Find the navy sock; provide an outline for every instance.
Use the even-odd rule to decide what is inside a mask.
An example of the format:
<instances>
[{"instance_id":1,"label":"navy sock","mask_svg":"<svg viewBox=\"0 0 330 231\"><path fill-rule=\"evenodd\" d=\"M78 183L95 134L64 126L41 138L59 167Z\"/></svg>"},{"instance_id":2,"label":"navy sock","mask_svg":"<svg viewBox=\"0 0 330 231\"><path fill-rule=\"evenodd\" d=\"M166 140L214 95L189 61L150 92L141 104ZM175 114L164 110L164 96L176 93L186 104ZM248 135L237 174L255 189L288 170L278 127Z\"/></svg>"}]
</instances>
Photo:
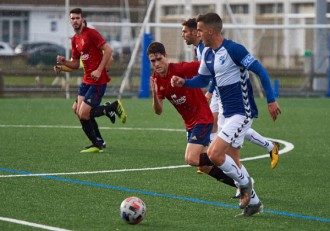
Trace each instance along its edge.
<instances>
[{"instance_id":1,"label":"navy sock","mask_svg":"<svg viewBox=\"0 0 330 231\"><path fill-rule=\"evenodd\" d=\"M199 166L206 166L204 165L208 166L212 166L214 165L213 162L212 163L207 154L208 153L201 153L200 156L199 162Z\"/></svg>"},{"instance_id":2,"label":"navy sock","mask_svg":"<svg viewBox=\"0 0 330 231\"><path fill-rule=\"evenodd\" d=\"M106 114L106 106L104 105L99 105L99 106L92 108L90 112L90 117L93 118L102 116Z\"/></svg>"},{"instance_id":3,"label":"navy sock","mask_svg":"<svg viewBox=\"0 0 330 231\"><path fill-rule=\"evenodd\" d=\"M223 183L231 186L237 188L233 179L228 176L220 169L216 166L213 166L213 169L212 167L211 171L207 174L213 177L219 181Z\"/></svg>"},{"instance_id":4,"label":"navy sock","mask_svg":"<svg viewBox=\"0 0 330 231\"><path fill-rule=\"evenodd\" d=\"M96 122L95 118L92 118L90 119L95 132L95 134L97 137L98 138L103 141L104 141L104 140L101 135L99 129L97 122Z\"/></svg>"},{"instance_id":5,"label":"navy sock","mask_svg":"<svg viewBox=\"0 0 330 231\"><path fill-rule=\"evenodd\" d=\"M82 125L83 131L84 131L86 135L93 144L94 145L98 147L102 147L102 144L100 140L98 140L97 136L96 136L94 128L92 123L91 120L80 120L80 121Z\"/></svg>"}]
</instances>

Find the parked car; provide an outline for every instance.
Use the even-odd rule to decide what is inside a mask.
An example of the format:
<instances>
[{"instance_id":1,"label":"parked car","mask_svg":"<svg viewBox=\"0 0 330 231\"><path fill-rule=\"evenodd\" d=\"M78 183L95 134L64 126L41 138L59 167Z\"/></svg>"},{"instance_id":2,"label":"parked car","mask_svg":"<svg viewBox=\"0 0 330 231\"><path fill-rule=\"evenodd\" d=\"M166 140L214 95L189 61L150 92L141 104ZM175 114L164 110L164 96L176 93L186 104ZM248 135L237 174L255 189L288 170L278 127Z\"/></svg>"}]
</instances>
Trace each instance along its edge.
<instances>
[{"instance_id":1,"label":"parked car","mask_svg":"<svg viewBox=\"0 0 330 231\"><path fill-rule=\"evenodd\" d=\"M120 41L112 40L109 42L108 43L111 48L112 48L113 52L113 54L112 54L115 60L121 58L122 58L127 55L131 55L131 48L128 46L124 46Z\"/></svg>"},{"instance_id":2,"label":"parked car","mask_svg":"<svg viewBox=\"0 0 330 231\"><path fill-rule=\"evenodd\" d=\"M53 43L47 42L25 42L18 44L15 48L14 53L23 55L27 54L30 51L38 47L48 45L53 45Z\"/></svg>"},{"instance_id":3,"label":"parked car","mask_svg":"<svg viewBox=\"0 0 330 231\"><path fill-rule=\"evenodd\" d=\"M47 45L39 46L27 52L26 56L27 58L27 62L32 65L55 65L56 63L56 59L57 55L65 56L65 48L61 46L54 44L50 44L52 45Z\"/></svg>"},{"instance_id":4,"label":"parked car","mask_svg":"<svg viewBox=\"0 0 330 231\"><path fill-rule=\"evenodd\" d=\"M0 56L11 56L15 54L13 49L12 48L8 43L0 41Z\"/></svg>"}]
</instances>

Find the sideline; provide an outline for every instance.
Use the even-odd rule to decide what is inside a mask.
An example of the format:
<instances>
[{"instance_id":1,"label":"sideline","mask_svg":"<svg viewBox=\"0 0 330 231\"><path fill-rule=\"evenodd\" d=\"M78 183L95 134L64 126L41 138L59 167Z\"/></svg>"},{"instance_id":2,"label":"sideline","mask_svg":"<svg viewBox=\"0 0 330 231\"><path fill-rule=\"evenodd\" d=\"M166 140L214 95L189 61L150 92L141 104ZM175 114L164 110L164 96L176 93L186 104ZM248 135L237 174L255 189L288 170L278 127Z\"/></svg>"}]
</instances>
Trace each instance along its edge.
<instances>
[{"instance_id":1,"label":"sideline","mask_svg":"<svg viewBox=\"0 0 330 231\"><path fill-rule=\"evenodd\" d=\"M0 220L5 221L22 225L38 228L47 230L56 231L71 231L69 230L60 228L49 226L39 224L25 221L21 220L13 219L12 218L0 217Z\"/></svg>"},{"instance_id":2,"label":"sideline","mask_svg":"<svg viewBox=\"0 0 330 231\"><path fill-rule=\"evenodd\" d=\"M66 178L54 176L44 175L46 176L39 176L42 178L60 181L70 183L81 185L85 185L93 187L102 188L119 191L123 191L132 193L152 196L179 200L183 201L187 201L191 202L222 207L232 208L236 209L240 207L230 204L218 202L203 200L197 198L193 198L160 193L135 189L116 186L86 181ZM278 215L287 217L291 217L299 219L303 219L330 223L330 218L325 218L305 215L279 211L273 210L265 210L262 212L266 213ZM1 168L0 167L0 171L23 174L31 174L31 172L24 172L24 171Z\"/></svg>"},{"instance_id":3,"label":"sideline","mask_svg":"<svg viewBox=\"0 0 330 231\"><path fill-rule=\"evenodd\" d=\"M56 125L1 125L0 123L0 127L7 128L52 128L71 129L81 129L81 126L74 126ZM185 130L183 129L177 129L159 128L141 128L123 127L99 127L99 129L110 130L133 130L152 131L159 131L178 132L185 132Z\"/></svg>"}]
</instances>

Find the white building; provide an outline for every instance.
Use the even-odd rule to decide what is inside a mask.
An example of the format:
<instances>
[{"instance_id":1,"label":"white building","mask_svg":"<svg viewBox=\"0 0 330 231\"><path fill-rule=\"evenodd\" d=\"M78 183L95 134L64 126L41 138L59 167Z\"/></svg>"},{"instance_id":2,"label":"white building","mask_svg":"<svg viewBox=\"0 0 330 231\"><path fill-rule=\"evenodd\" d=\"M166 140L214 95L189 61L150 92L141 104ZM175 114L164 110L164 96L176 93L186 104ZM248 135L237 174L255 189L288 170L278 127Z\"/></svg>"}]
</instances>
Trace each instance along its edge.
<instances>
[{"instance_id":1,"label":"white building","mask_svg":"<svg viewBox=\"0 0 330 231\"><path fill-rule=\"evenodd\" d=\"M313 50L313 40L314 30L302 28L306 25L310 25L315 23L316 1L310 0L215 0L157 0L156 9L156 22L181 22L189 17L195 17L199 14L203 14L207 12L215 12L219 14L223 20L224 24L224 33L225 37L235 40L243 44L267 66L272 66L289 67L293 65L302 65L302 57L306 51ZM173 42L173 36L180 37L180 31L175 32L158 28L156 30L156 39L162 41L166 44L170 43L178 43L178 41ZM173 44L169 49L173 56L179 57L188 48L177 44ZM258 27L258 25L283 25L275 29L271 29L263 27ZM322 0L326 5L328 19L330 15L330 1ZM283 29L284 25L288 27L296 27L296 29Z\"/></svg>"},{"instance_id":2,"label":"white building","mask_svg":"<svg viewBox=\"0 0 330 231\"><path fill-rule=\"evenodd\" d=\"M56 43L60 45L64 45L68 38L72 36L74 32L69 24L69 15L66 15L65 8L65 1L53 0L0 0L0 41L7 42L13 47L24 41L46 41ZM85 1L70 0L70 9L78 7L82 8L86 19L90 22L94 21L99 22L120 22L129 20L135 22L141 21L144 15L147 0L83 0ZM122 32L121 28L114 28L107 31L100 29L100 32L104 35L106 40L119 40Z\"/></svg>"},{"instance_id":3,"label":"white building","mask_svg":"<svg viewBox=\"0 0 330 231\"><path fill-rule=\"evenodd\" d=\"M222 18L224 22L224 36L244 44L247 48L251 52L267 66L289 67L302 65L304 52L310 50L314 51L314 55L319 55L315 52L314 41L315 30L303 28L307 25L311 25L315 23L316 2L322 1L326 3L326 12L330 12L330 0L204 0L156 0L155 6L152 17L152 22L161 23L176 23L177 27L171 28L158 26L151 29L155 39L167 45L169 55L177 60L187 60L192 57L191 49L186 46L181 38L181 23L184 19L208 12L217 12ZM23 41L47 41L56 43L64 46L74 34L65 11L65 1L51 0L0 0L0 41L8 42L13 47ZM150 0L71 0L70 9L81 6L88 22L142 22ZM136 27L128 33L124 27L108 27L97 27L107 41L126 41L132 44L140 28ZM275 29L268 29L261 25L283 25ZM286 24L297 29L282 29ZM320 54L320 59L324 59L324 54ZM325 33L328 33L328 29L324 29Z\"/></svg>"}]
</instances>

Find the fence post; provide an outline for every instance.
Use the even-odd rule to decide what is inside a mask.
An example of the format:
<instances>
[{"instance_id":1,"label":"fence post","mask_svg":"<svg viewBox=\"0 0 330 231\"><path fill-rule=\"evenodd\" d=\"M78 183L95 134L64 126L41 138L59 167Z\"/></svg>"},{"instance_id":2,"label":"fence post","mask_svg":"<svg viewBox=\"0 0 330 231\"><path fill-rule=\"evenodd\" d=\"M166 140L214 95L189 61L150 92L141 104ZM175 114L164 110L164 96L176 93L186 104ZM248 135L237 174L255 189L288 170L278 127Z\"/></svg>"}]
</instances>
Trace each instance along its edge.
<instances>
[{"instance_id":1,"label":"fence post","mask_svg":"<svg viewBox=\"0 0 330 231\"><path fill-rule=\"evenodd\" d=\"M2 75L2 70L0 70L0 97L4 95L4 79Z\"/></svg>"},{"instance_id":2,"label":"fence post","mask_svg":"<svg viewBox=\"0 0 330 231\"><path fill-rule=\"evenodd\" d=\"M280 94L279 89L279 80L275 79L277 80L274 80L274 92L275 98L278 98Z\"/></svg>"},{"instance_id":3,"label":"fence post","mask_svg":"<svg viewBox=\"0 0 330 231\"><path fill-rule=\"evenodd\" d=\"M330 36L328 36L328 86L327 93L327 97L330 97Z\"/></svg>"},{"instance_id":4,"label":"fence post","mask_svg":"<svg viewBox=\"0 0 330 231\"><path fill-rule=\"evenodd\" d=\"M140 89L139 98L149 98L150 90L150 63L149 58L147 54L147 49L150 44L152 41L152 35L148 33L145 33L143 37L142 52L141 70L141 74Z\"/></svg>"}]
</instances>

